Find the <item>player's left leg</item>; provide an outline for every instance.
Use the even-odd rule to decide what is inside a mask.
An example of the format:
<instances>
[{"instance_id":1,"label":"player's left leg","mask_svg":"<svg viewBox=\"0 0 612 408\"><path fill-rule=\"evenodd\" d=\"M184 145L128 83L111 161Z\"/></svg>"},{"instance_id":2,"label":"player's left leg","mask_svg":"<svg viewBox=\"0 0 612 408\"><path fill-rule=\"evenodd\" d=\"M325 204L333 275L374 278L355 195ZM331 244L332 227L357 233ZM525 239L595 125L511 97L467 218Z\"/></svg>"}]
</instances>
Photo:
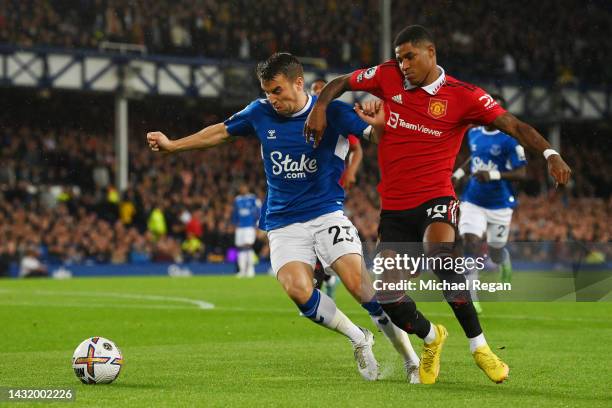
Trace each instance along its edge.
<instances>
[{"instance_id":1,"label":"player's left leg","mask_svg":"<svg viewBox=\"0 0 612 408\"><path fill-rule=\"evenodd\" d=\"M409 380L413 383L418 383L418 372L419 360L411 345L406 333L394 325L375 299L375 292L362 257L362 246L356 229L345 215L340 212L321 217L321 222L312 228L316 230L315 237L315 248L324 268L330 266L342 281L348 291L368 312L372 320L379 330L383 332L403 358L409 375Z\"/></svg>"},{"instance_id":2,"label":"player's left leg","mask_svg":"<svg viewBox=\"0 0 612 408\"><path fill-rule=\"evenodd\" d=\"M360 374L367 380L376 380L378 376L378 365L372 351L374 341L372 333L355 325L336 305L334 301L326 295L313 287L313 267L316 261L316 257L312 233L301 223L296 223L268 232L272 267L277 275L277 279L287 294L296 304L303 315L317 324L345 335L351 342Z\"/></svg>"},{"instance_id":3,"label":"player's left leg","mask_svg":"<svg viewBox=\"0 0 612 408\"><path fill-rule=\"evenodd\" d=\"M508 366L492 352L486 341L475 309L469 292L466 288L462 290L445 290L443 293L469 340L471 351L477 364L493 382L502 382L507 378L509 370ZM444 260L453 257L456 230L453 222L432 222L428 224L425 230L423 239L426 256L430 258L440 258ZM464 275L456 273L454 269L444 267L448 262L441 262L442 267L433 271L440 279L460 287L466 287L466 279Z\"/></svg>"},{"instance_id":4,"label":"player's left leg","mask_svg":"<svg viewBox=\"0 0 612 408\"><path fill-rule=\"evenodd\" d=\"M238 272L236 276L239 278L247 277L248 259L248 250L249 250L246 238L248 234L245 228L237 227L235 231L235 244L238 251L237 258Z\"/></svg>"},{"instance_id":5,"label":"player's left leg","mask_svg":"<svg viewBox=\"0 0 612 408\"><path fill-rule=\"evenodd\" d=\"M487 241L489 249L489 253L491 260L499 266L502 282L510 282L512 274L512 266L509 252L506 247L510 231L510 226L513 210L508 208L493 210L487 210L487 219L488 223L487 232Z\"/></svg>"},{"instance_id":6,"label":"player's left leg","mask_svg":"<svg viewBox=\"0 0 612 408\"><path fill-rule=\"evenodd\" d=\"M255 271L254 267L255 263L255 253L253 249L256 239L256 229L253 227L246 228L245 238L246 264L246 268L245 273L246 277L251 278L255 276Z\"/></svg>"},{"instance_id":7,"label":"player's left leg","mask_svg":"<svg viewBox=\"0 0 612 408\"><path fill-rule=\"evenodd\" d=\"M347 253L334 261L332 267L342 281L348 292L366 309L372 320L377 327L391 343L396 350L403 358L408 381L412 383L419 383L419 359L411 344L407 333L394 324L375 298L376 294L361 255L354 253Z\"/></svg>"},{"instance_id":8,"label":"player's left leg","mask_svg":"<svg viewBox=\"0 0 612 408\"><path fill-rule=\"evenodd\" d=\"M465 257L467 259L473 259L480 255L482 251L483 237L486 231L487 223L486 209L469 202L462 202L460 205L459 229L460 239L457 243L456 255ZM474 285L472 283L479 279L479 271L476 267L465 271L466 280L469 285L473 304L478 313L482 313L482 308L478 299L478 295L477 291L473 289Z\"/></svg>"}]
</instances>

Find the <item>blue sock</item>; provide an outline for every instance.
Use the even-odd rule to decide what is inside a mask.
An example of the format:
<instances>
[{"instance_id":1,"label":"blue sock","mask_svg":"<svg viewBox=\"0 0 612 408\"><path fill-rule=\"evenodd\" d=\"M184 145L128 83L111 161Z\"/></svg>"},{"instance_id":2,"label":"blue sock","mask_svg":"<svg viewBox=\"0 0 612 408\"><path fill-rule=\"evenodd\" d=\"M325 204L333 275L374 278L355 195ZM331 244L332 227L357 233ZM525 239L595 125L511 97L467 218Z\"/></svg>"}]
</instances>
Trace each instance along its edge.
<instances>
[{"instance_id":1,"label":"blue sock","mask_svg":"<svg viewBox=\"0 0 612 408\"><path fill-rule=\"evenodd\" d=\"M364 332L357 326L345 315L337 308L334 302L330 297L315 288L310 298L303 304L297 306L304 316L316 323L343 334L349 338L354 343L361 343L365 338Z\"/></svg>"},{"instance_id":2,"label":"blue sock","mask_svg":"<svg viewBox=\"0 0 612 408\"><path fill-rule=\"evenodd\" d=\"M373 297L369 302L365 302L360 305L367 310L372 319L382 318L377 322L383 325L388 323L389 321L380 304Z\"/></svg>"},{"instance_id":3,"label":"blue sock","mask_svg":"<svg viewBox=\"0 0 612 408\"><path fill-rule=\"evenodd\" d=\"M320 290L315 289L311 296L305 304L300 305L298 304L297 306L304 316L313 319L316 315L317 309L319 305L320 301Z\"/></svg>"}]
</instances>

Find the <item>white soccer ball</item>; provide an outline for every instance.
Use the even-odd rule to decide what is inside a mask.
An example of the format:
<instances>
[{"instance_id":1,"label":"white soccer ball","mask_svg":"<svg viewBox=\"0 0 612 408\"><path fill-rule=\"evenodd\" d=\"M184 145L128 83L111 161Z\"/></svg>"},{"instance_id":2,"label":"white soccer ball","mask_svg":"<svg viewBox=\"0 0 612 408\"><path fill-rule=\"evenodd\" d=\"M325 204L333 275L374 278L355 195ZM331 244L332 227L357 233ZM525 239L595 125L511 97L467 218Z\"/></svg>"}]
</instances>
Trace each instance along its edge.
<instances>
[{"instance_id":1,"label":"white soccer ball","mask_svg":"<svg viewBox=\"0 0 612 408\"><path fill-rule=\"evenodd\" d=\"M122 354L120 350L113 341L102 337L93 337L85 340L77 347L73 355L72 364L75 374L84 384L93 384L110 383L118 377L124 362Z\"/></svg>"}]
</instances>

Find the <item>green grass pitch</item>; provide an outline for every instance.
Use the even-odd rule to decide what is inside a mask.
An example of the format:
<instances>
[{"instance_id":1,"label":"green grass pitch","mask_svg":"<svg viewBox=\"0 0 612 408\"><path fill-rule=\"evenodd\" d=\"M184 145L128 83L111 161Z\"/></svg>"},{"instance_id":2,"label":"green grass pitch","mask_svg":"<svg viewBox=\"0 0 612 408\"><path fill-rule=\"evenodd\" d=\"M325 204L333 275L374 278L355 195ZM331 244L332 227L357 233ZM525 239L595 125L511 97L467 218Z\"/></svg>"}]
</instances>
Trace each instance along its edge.
<instances>
[{"instance_id":1,"label":"green grass pitch","mask_svg":"<svg viewBox=\"0 0 612 408\"><path fill-rule=\"evenodd\" d=\"M612 303L486 303L482 321L489 343L511 367L509 382L501 385L492 384L474 364L465 337L445 303L421 303L420 309L434 321L444 323L451 333L443 354L439 382L433 386L411 385L406 382L400 360L382 334L376 334L375 350L384 377L379 382L364 382L357 372L349 342L341 336L324 329L301 317L274 279L262 276L251 280L240 280L230 277L156 278L114 278L58 280L0 280L0 387L75 388L76 403L57 402L52 405L116 407L184 406L255 407L263 406L438 407L591 407L612 405L611 381L612 377ZM77 380L71 368L71 356L76 346L85 338L96 335L111 338L122 349L126 362L119 378L111 385L84 385ZM337 304L357 323L375 330L367 314L341 288ZM215 304L212 310L201 309L197 300ZM413 344L420 355L421 341L411 335Z\"/></svg>"}]
</instances>

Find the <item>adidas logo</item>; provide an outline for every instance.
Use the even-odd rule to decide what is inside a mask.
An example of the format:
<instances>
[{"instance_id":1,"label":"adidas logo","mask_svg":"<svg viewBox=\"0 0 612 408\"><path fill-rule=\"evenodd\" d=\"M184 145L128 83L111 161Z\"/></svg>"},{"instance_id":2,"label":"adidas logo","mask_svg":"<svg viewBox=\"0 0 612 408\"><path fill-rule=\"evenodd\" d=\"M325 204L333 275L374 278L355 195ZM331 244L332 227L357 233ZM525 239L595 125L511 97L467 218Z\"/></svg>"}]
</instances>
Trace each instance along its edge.
<instances>
[{"instance_id":1,"label":"adidas logo","mask_svg":"<svg viewBox=\"0 0 612 408\"><path fill-rule=\"evenodd\" d=\"M393 95L392 100L395 102L399 104L402 104L402 95L400 94L398 94L394 96Z\"/></svg>"}]
</instances>

